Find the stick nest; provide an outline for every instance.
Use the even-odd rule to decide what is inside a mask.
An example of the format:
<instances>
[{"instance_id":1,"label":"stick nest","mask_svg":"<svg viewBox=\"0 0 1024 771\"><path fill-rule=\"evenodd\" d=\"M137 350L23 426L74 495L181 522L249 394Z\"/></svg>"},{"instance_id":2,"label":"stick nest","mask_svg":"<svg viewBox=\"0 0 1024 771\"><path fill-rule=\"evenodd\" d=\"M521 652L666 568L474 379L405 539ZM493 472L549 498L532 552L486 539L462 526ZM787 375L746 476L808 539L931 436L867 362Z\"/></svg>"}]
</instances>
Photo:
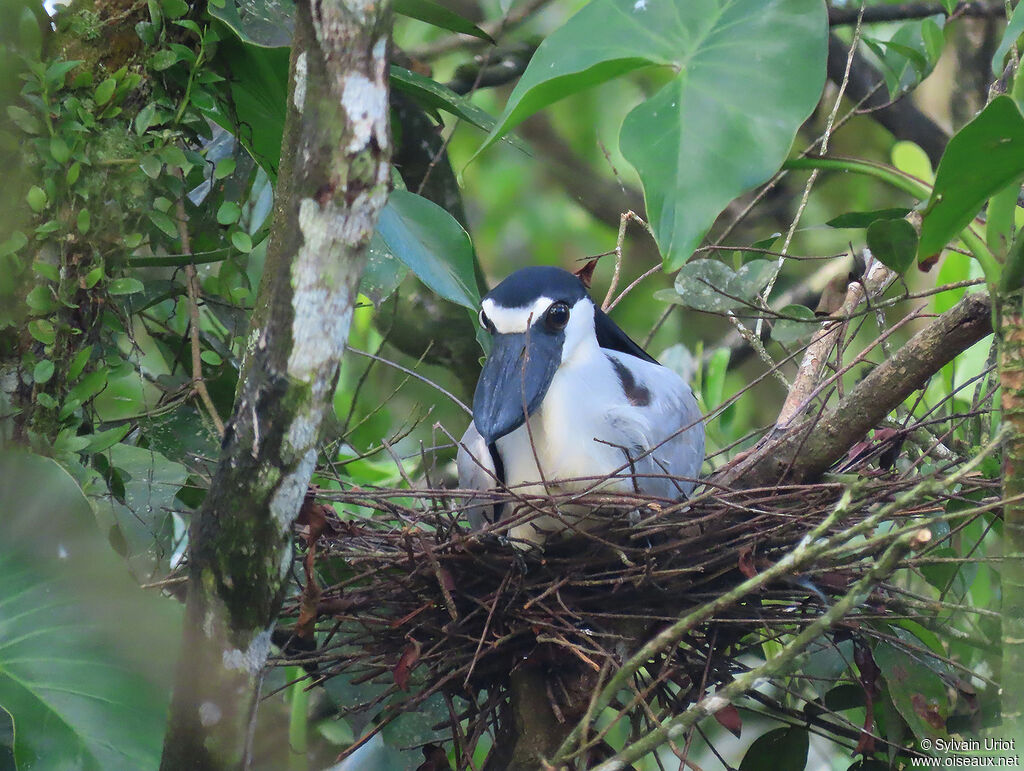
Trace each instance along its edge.
<instances>
[{"instance_id":1,"label":"stick nest","mask_svg":"<svg viewBox=\"0 0 1024 771\"><path fill-rule=\"evenodd\" d=\"M672 505L634 495L573 497L593 508L587 529L550 539L542 550L514 549L503 536L508 520L479 533L468 530L461 515L467 493L458 490L360 489L319 493L319 499L337 502L362 515L342 523L332 513L307 558L307 572L315 558L316 578L284 610L299 619L297 636L316 628L322 643L316 652L286 660L305 663L315 682L341 675L351 683L377 683L377 695L351 707L364 710L388 702L379 725L441 693L448 706L447 729L460 747L472 749L483 734L499 735L512 720L507 695L512 673L528 668L543 671L551 712L570 725L583 716L590 695L648 640L687 614L704 607L707 618L646 663L634 679L635 702L645 707L645 720L679 711L749 668L750 652L815 620L850 589L901 534L913 533L914 550L895 579L880 583L828 632L827 646L852 637L857 645L880 633L877 619L934 619L936 605L914 591L914 570L949 536L934 523L947 520L953 530L996 504L999 487L979 474L968 474L946 491L939 484L922 493L922 480L937 480L940 474L882 472L861 462L843 480L751 490L704 489L690 501ZM836 510L841 504L844 516L814 535L831 545L812 563L726 603L721 598L781 559ZM493 494L520 521L556 511L568 498ZM852 497L839 503L845 488Z\"/></svg>"}]
</instances>

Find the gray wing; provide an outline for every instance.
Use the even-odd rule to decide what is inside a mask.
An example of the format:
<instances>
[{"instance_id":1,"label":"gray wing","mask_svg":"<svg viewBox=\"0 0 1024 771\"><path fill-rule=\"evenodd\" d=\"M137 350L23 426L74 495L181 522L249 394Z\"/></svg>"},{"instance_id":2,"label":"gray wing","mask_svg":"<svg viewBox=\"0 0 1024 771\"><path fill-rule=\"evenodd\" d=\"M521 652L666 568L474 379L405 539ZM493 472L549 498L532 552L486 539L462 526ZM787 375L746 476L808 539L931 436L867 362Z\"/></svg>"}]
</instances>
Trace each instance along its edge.
<instances>
[{"instance_id":1,"label":"gray wing","mask_svg":"<svg viewBox=\"0 0 1024 771\"><path fill-rule=\"evenodd\" d=\"M635 466L640 491L668 499L688 497L692 493L704 459L705 443L705 430L701 413L691 388L673 371L663 366L634 359L628 363L641 388L634 392L647 397L641 402L633 401L635 412L629 413L640 417L630 426L622 425L623 434L629 437L636 448L645 452L652 447L658 447L654 451L640 457ZM622 356L617 352L610 352L610 356Z\"/></svg>"},{"instance_id":2,"label":"gray wing","mask_svg":"<svg viewBox=\"0 0 1024 771\"><path fill-rule=\"evenodd\" d=\"M457 456L457 466L460 488L468 490L487 490L494 489L495 468L490 453L484 440L471 421L461 441ZM474 504L475 498L471 498L466 502L470 505L466 510L466 515L472 529L481 529L493 519L493 504Z\"/></svg>"},{"instance_id":3,"label":"gray wing","mask_svg":"<svg viewBox=\"0 0 1024 771\"><path fill-rule=\"evenodd\" d=\"M680 379L664 401L655 399L651 405L655 413L650 423L658 428L654 445L667 437L673 436L651 455L652 461L659 469L659 473L668 474L679 479L657 479L651 480L661 487L660 493L670 498L689 497L695 486L704 460L705 446L705 429L702 416L696 400L689 386Z\"/></svg>"}]
</instances>

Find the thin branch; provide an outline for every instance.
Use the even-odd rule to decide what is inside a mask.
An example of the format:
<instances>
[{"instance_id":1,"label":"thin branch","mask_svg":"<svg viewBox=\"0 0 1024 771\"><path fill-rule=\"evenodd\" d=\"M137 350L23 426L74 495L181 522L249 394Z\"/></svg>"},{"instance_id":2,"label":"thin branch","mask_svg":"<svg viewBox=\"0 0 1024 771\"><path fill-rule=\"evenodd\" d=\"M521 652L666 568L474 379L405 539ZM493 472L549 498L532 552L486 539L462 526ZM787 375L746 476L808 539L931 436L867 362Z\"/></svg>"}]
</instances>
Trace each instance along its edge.
<instances>
[{"instance_id":1,"label":"thin branch","mask_svg":"<svg viewBox=\"0 0 1024 771\"><path fill-rule=\"evenodd\" d=\"M790 481L809 479L824 471L891 411L957 355L992 332L991 299L987 293L969 294L956 306L940 316L856 385L833 409L817 421L807 420L784 431L782 435L765 443L735 465L726 468L715 477L716 482L725 485L754 486L779 483L788 468Z\"/></svg>"},{"instance_id":2,"label":"thin branch","mask_svg":"<svg viewBox=\"0 0 1024 771\"><path fill-rule=\"evenodd\" d=\"M188 301L190 346L191 350L191 383L193 391L199 396L220 437L224 436L225 428L206 386L202 371L201 348L199 336L200 319L198 302L199 298L199 284L194 264L190 262L184 265ZM176 201L177 226L183 254L187 256L192 253L183 196ZM179 167L175 172L184 185L182 172Z\"/></svg>"}]
</instances>

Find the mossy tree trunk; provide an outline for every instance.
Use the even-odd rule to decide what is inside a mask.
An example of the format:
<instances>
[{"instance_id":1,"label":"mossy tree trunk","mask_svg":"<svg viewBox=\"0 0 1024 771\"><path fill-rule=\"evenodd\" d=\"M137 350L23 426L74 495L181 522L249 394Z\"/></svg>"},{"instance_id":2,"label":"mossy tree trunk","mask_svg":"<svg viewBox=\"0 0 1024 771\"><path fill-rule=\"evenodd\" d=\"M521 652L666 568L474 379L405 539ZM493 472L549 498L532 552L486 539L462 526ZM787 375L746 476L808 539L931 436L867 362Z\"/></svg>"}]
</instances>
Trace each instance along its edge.
<instances>
[{"instance_id":1,"label":"mossy tree trunk","mask_svg":"<svg viewBox=\"0 0 1024 771\"><path fill-rule=\"evenodd\" d=\"M1001 738L1024 738L1024 502L1021 498L1024 494L1024 310L1021 292L1017 291L1002 298L1000 310L999 371L1002 405L1002 420L1005 432L1003 478L1004 506L1003 561L1001 571L1002 593L1002 669L1001 673L1003 726L996 733Z\"/></svg>"},{"instance_id":2,"label":"mossy tree trunk","mask_svg":"<svg viewBox=\"0 0 1024 771\"><path fill-rule=\"evenodd\" d=\"M315 466L321 424L331 402L367 245L388 194L390 181L387 83L390 4L368 0L298 2L291 63L288 111L273 230L241 381L211 488L190 530L188 598L182 649L161 766L164 771L237 768L245 765L251 701L270 648L270 639L291 557L291 529Z\"/></svg>"}]
</instances>

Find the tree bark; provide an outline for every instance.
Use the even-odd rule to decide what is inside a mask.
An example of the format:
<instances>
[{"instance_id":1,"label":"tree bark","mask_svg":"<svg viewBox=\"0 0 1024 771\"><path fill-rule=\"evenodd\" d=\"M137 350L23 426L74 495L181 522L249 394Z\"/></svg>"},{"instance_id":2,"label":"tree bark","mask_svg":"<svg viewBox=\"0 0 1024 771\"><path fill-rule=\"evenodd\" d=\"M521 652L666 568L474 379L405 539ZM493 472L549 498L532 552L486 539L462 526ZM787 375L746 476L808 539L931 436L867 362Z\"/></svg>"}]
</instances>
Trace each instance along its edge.
<instances>
[{"instance_id":1,"label":"tree bark","mask_svg":"<svg viewBox=\"0 0 1024 771\"><path fill-rule=\"evenodd\" d=\"M273 232L233 415L226 431L220 461L209 492L190 529L189 584L183 642L161 766L162 771L245 767L252 700L270 648L270 639L291 558L291 529L315 466L320 428L329 410L368 243L390 188L387 80L390 8L386 0L297 2L288 106Z\"/></svg>"},{"instance_id":2,"label":"tree bark","mask_svg":"<svg viewBox=\"0 0 1024 771\"><path fill-rule=\"evenodd\" d=\"M1008 502L1004 505L1003 560L1000 572L1002 591L1002 656L1001 673L1003 726L996 732L999 737L1024 737L1024 688L1019 686L1024 669L1024 500L1019 500L1024 493L1024 315L1021 292L1015 292L1001 300L998 368L1001 388L1002 426L1007 433L1004 441L1003 494Z\"/></svg>"}]
</instances>

